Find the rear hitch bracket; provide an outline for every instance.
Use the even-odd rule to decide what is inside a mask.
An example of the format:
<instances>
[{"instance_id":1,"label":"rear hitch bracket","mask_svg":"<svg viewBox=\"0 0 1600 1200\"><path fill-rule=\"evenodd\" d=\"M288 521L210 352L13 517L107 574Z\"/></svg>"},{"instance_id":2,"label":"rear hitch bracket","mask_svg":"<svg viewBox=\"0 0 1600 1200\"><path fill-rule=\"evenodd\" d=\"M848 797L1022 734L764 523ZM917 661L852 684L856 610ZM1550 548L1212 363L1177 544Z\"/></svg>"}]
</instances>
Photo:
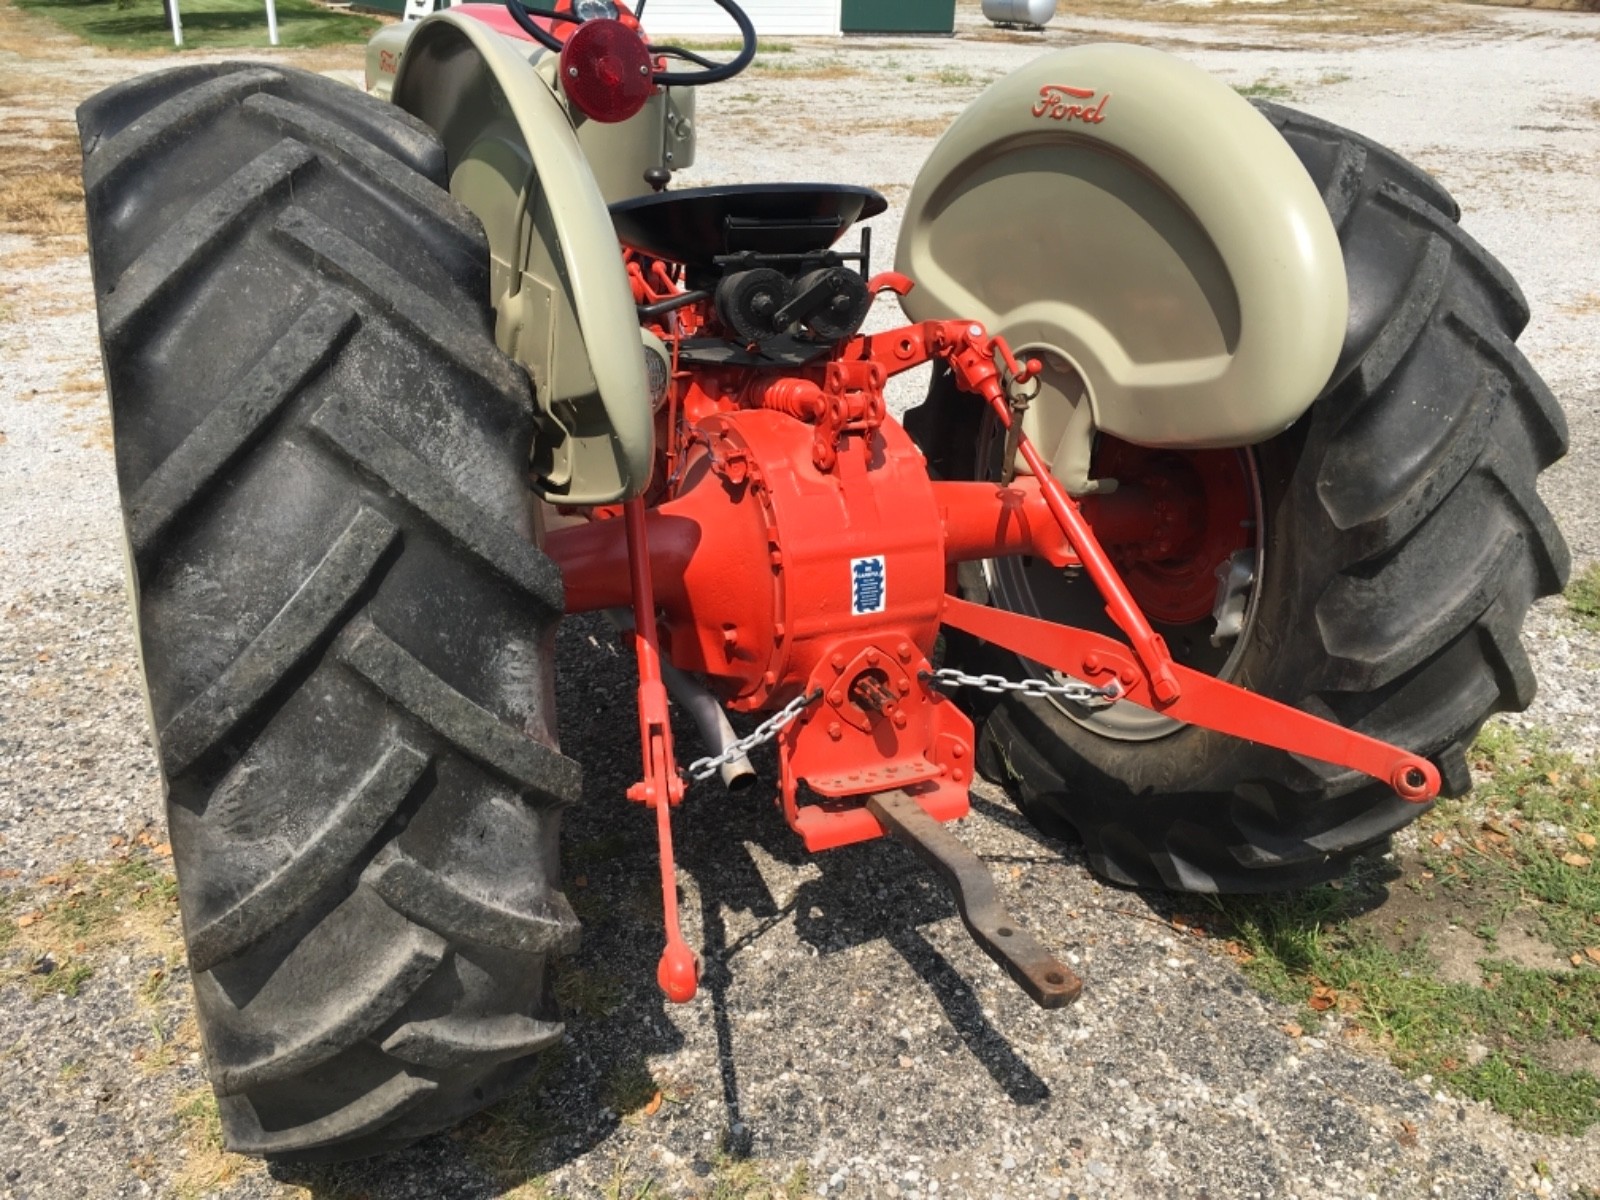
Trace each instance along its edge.
<instances>
[{"instance_id":1,"label":"rear hitch bracket","mask_svg":"<svg viewBox=\"0 0 1600 1200\"><path fill-rule=\"evenodd\" d=\"M928 815L914 797L903 791L876 793L867 799L867 808L891 835L911 849L940 876L950 890L963 922L976 944L1041 1008L1061 1008L1078 998L1083 981L1015 920L1002 905L992 875L986 865L941 823Z\"/></svg>"}]
</instances>

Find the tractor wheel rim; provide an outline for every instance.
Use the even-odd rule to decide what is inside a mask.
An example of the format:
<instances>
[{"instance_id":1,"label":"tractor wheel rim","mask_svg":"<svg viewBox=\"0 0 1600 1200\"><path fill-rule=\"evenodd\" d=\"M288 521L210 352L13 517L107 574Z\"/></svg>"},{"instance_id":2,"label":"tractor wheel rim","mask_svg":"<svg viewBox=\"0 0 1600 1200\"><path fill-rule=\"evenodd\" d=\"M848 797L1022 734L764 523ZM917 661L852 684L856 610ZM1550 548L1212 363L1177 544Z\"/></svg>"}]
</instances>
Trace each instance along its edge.
<instances>
[{"instance_id":1,"label":"tractor wheel rim","mask_svg":"<svg viewBox=\"0 0 1600 1200\"><path fill-rule=\"evenodd\" d=\"M1127 638L1110 623L1095 584L1083 572L1054 569L1041 560L1018 557L986 560L983 565L992 605L1054 622L1092 629L1123 642ZM1219 648L1209 642L1216 625L1214 612L1195 622L1177 625L1151 620L1152 627L1166 640L1176 662L1224 680L1234 679L1253 632L1263 576L1266 535L1264 506L1258 468L1253 450L1243 448L1230 452L1238 456L1240 481L1248 488L1254 538L1251 582L1245 594L1241 631ZM1186 727L1184 723L1130 703L1092 709L1053 696L1044 700L1083 728L1110 739L1133 742L1158 740ZM994 421L986 419L979 447L979 461L987 478L997 478L1003 440ZM1046 666L1019 656L1018 660L1027 677L1059 681L1066 677Z\"/></svg>"}]
</instances>

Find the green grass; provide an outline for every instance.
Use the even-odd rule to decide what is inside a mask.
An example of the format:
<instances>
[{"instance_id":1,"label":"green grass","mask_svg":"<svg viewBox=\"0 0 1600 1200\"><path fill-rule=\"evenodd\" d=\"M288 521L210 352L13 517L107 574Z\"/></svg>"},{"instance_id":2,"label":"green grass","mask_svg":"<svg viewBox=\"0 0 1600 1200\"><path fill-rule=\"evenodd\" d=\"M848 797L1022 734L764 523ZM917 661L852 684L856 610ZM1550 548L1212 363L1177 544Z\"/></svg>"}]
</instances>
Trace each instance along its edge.
<instances>
[{"instance_id":1,"label":"green grass","mask_svg":"<svg viewBox=\"0 0 1600 1200\"><path fill-rule=\"evenodd\" d=\"M783 59L765 59L758 55L751 65L755 69L775 74L788 79L815 81L827 81L859 76L866 73L864 68L838 54L831 54L821 58Z\"/></svg>"},{"instance_id":2,"label":"green grass","mask_svg":"<svg viewBox=\"0 0 1600 1200\"><path fill-rule=\"evenodd\" d=\"M1552 1040L1600 1036L1600 972L1587 969L1559 976L1485 958L1483 987L1439 980L1424 945L1409 951L1391 950L1370 933L1343 920L1344 895L1319 887L1299 896L1265 901L1229 900L1222 906L1249 958L1243 970L1260 988L1283 1000L1308 1005L1302 1020L1314 1029L1321 1018L1311 1004L1331 1002L1411 1076L1426 1074L1455 1093L1488 1102L1526 1127L1553 1133L1579 1134L1600 1120L1600 1081L1587 1072L1560 1072L1542 1064L1537 1051ZM1473 1063L1470 1047L1488 1047L1488 1055Z\"/></svg>"},{"instance_id":3,"label":"green grass","mask_svg":"<svg viewBox=\"0 0 1600 1200\"><path fill-rule=\"evenodd\" d=\"M608 1072L601 1089L601 1101L620 1117L635 1113L649 1105L661 1089L653 1077L642 1055L636 1055L616 1065Z\"/></svg>"},{"instance_id":4,"label":"green grass","mask_svg":"<svg viewBox=\"0 0 1600 1200\"><path fill-rule=\"evenodd\" d=\"M531 1079L505 1099L470 1118L456 1133L472 1158L506 1188L505 1196L526 1200L542 1200L548 1193L540 1174L550 1166L546 1151L551 1139L564 1130L540 1093L561 1076L568 1064L568 1050L559 1043L538 1056Z\"/></svg>"},{"instance_id":5,"label":"green grass","mask_svg":"<svg viewBox=\"0 0 1600 1200\"><path fill-rule=\"evenodd\" d=\"M67 876L82 876L85 884L71 889L64 900L51 907L50 912L63 938L73 941L97 939L104 936L119 923L121 916L130 909L167 909L176 904L176 881L170 871L149 858L141 856L126 859L101 870L90 871L79 863L69 870Z\"/></svg>"},{"instance_id":6,"label":"green grass","mask_svg":"<svg viewBox=\"0 0 1600 1200\"><path fill-rule=\"evenodd\" d=\"M617 1009L622 999L622 989L618 980L601 972L576 967L567 962L559 965L554 991L563 1012L570 1018L574 1016L591 1019L604 1019Z\"/></svg>"},{"instance_id":7,"label":"green grass","mask_svg":"<svg viewBox=\"0 0 1600 1200\"><path fill-rule=\"evenodd\" d=\"M1411 1076L1431 1075L1437 1086L1489 1103L1529 1129L1575 1135L1600 1122L1600 1081L1592 1072L1552 1067L1554 1044L1600 1037L1600 880L1589 859L1600 830L1600 783L1587 767L1551 749L1545 738L1520 738L1498 725L1487 730L1473 749L1473 765L1483 776L1472 798L1443 802L1419 824L1423 854L1392 887L1410 888L1420 902L1403 938L1382 936L1394 923L1382 907L1360 916L1380 893L1369 865L1340 883L1286 896L1220 899L1217 908L1247 976L1266 993L1304 1007L1302 1022L1312 1028L1333 1011L1366 1035ZM1429 947L1430 920L1476 928L1484 942L1477 984L1442 979ZM1539 969L1498 957L1494 935L1512 912L1524 913L1545 942L1573 960L1572 970Z\"/></svg>"},{"instance_id":8,"label":"green grass","mask_svg":"<svg viewBox=\"0 0 1600 1200\"><path fill-rule=\"evenodd\" d=\"M750 1159L719 1155L713 1165L712 1185L706 1200L797 1200L810 1194L808 1169L802 1163L781 1181L774 1181L760 1163Z\"/></svg>"},{"instance_id":9,"label":"green grass","mask_svg":"<svg viewBox=\"0 0 1600 1200\"><path fill-rule=\"evenodd\" d=\"M1504 727L1490 726L1474 746L1474 766L1487 776L1473 795L1486 814L1475 822L1456 806L1444 807L1431 818L1430 827L1445 834L1448 852L1429 843L1423 859L1448 891L1472 890L1495 899L1497 911L1526 906L1537 917L1548 943L1569 956L1600 945L1600 871L1593 865L1600 845L1600 780L1590 768L1551 748L1547 736L1519 737Z\"/></svg>"},{"instance_id":10,"label":"green grass","mask_svg":"<svg viewBox=\"0 0 1600 1200\"><path fill-rule=\"evenodd\" d=\"M68 31L95 45L117 50L172 50L171 30L161 0L17 0L19 7L51 19ZM265 49L268 45L264 0L178 0L185 50L213 50L229 48ZM323 8L307 0L276 0L276 11L282 47L308 48L364 42L380 24L372 18Z\"/></svg>"},{"instance_id":11,"label":"green grass","mask_svg":"<svg viewBox=\"0 0 1600 1200\"><path fill-rule=\"evenodd\" d=\"M21 932L10 916L16 907L21 893L15 891L0 892L0 954L4 952Z\"/></svg>"},{"instance_id":12,"label":"green grass","mask_svg":"<svg viewBox=\"0 0 1600 1200\"><path fill-rule=\"evenodd\" d=\"M1600 632L1600 562L1591 565L1572 579L1564 594L1570 613L1582 627L1592 632Z\"/></svg>"},{"instance_id":13,"label":"green grass","mask_svg":"<svg viewBox=\"0 0 1600 1200\"><path fill-rule=\"evenodd\" d=\"M736 38L716 40L673 39L671 44L702 54L717 52L735 53L742 49L743 42ZM758 39L756 55L790 53L796 48L787 43Z\"/></svg>"},{"instance_id":14,"label":"green grass","mask_svg":"<svg viewBox=\"0 0 1600 1200\"><path fill-rule=\"evenodd\" d=\"M1275 82L1268 78L1264 78L1249 84L1235 87L1235 91L1240 95L1247 98L1259 98L1271 100L1291 99L1294 93L1290 87Z\"/></svg>"},{"instance_id":15,"label":"green grass","mask_svg":"<svg viewBox=\"0 0 1600 1200\"><path fill-rule=\"evenodd\" d=\"M94 963L112 947L133 940L173 961L182 949L176 925L176 883L166 862L145 853L93 867L81 862L46 878L35 888L8 892L0 902L0 951L7 961L0 965L0 978L25 982L37 996L55 994L73 997L94 973ZM35 969L47 958L56 965L46 973Z\"/></svg>"},{"instance_id":16,"label":"green grass","mask_svg":"<svg viewBox=\"0 0 1600 1200\"><path fill-rule=\"evenodd\" d=\"M56 965L47 973L29 975L29 979L36 996L59 995L71 998L78 995L82 987L94 974L93 968L85 963L69 959Z\"/></svg>"}]
</instances>

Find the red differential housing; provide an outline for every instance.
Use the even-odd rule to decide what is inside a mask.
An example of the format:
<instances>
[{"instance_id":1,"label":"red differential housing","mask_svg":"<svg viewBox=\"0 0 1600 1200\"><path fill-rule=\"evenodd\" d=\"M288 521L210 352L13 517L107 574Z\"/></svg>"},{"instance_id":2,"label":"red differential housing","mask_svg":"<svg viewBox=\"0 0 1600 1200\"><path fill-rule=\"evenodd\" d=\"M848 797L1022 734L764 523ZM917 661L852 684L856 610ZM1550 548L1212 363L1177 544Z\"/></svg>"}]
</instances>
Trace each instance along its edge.
<instances>
[{"instance_id":1,"label":"red differential housing","mask_svg":"<svg viewBox=\"0 0 1600 1200\"><path fill-rule=\"evenodd\" d=\"M973 723L933 685L933 654L941 625L950 624L1099 688L1104 700L1137 703L1197 724L1369 772L1417 801L1437 794L1438 771L1425 760L1175 664L1114 562L1124 565L1153 609L1188 612L1203 601L1191 584L1151 564L1226 557L1234 548L1205 532L1239 520L1206 521L1206 504L1231 512L1204 459L1180 471L1132 446L1119 451L1132 486L1079 507L1013 420L1036 364L1017 364L1005 344L971 321L926 322L872 335L857 332L876 293L909 291L911 281L888 273L868 280L844 264L868 256L829 250L843 217L819 236L788 210L773 215L771 194L721 190L650 197L614 208L642 321L664 349L656 411L658 463L647 493L621 507L565 511L570 523L547 534L546 548L564 571L568 611L628 610L639 664L643 778L629 796L657 808L668 938L660 982L674 1000L694 995L695 963L678 930L668 811L685 793L671 747L662 657L736 711L786 717L777 737L783 814L811 851L882 836L888 809L870 799L892 792L938 822L965 815L974 753ZM935 481L906 431L887 414L883 387L893 374L935 360L1009 431L1020 469L1011 484ZM1096 584L1124 641L962 601L949 593L955 563L1022 554L1081 569ZM865 189L831 189L825 207L838 208Z\"/></svg>"}]
</instances>

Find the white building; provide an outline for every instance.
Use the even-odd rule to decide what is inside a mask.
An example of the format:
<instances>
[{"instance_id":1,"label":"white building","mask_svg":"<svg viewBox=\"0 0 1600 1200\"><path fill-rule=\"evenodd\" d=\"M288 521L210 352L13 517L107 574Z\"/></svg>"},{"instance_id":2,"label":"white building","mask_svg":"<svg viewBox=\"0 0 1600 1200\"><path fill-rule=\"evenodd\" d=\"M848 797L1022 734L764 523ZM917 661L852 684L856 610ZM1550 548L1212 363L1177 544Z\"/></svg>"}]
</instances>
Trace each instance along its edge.
<instances>
[{"instance_id":1,"label":"white building","mask_svg":"<svg viewBox=\"0 0 1600 1200\"><path fill-rule=\"evenodd\" d=\"M791 36L827 36L841 34L841 0L740 0L740 5L747 13L760 37ZM713 0L646 0L643 20L652 37L659 40L674 36L737 38L737 30L730 18Z\"/></svg>"}]
</instances>

